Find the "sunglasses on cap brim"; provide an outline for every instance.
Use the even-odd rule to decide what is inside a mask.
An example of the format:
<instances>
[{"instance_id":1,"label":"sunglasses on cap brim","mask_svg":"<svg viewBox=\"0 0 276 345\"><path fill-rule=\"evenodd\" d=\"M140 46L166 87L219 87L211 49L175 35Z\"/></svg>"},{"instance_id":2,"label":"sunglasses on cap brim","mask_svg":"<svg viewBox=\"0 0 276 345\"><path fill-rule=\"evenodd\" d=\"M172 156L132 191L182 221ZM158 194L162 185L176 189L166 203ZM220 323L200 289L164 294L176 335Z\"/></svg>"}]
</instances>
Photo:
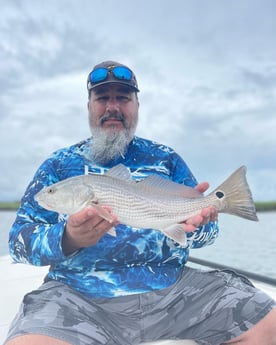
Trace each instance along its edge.
<instances>
[{"instance_id":1,"label":"sunglasses on cap brim","mask_svg":"<svg viewBox=\"0 0 276 345\"><path fill-rule=\"evenodd\" d=\"M107 79L109 73L112 73L115 78L119 80L123 80L130 81L132 78L132 71L126 67L122 66L115 66L117 67L109 68L98 68L92 71L89 76L89 81L94 84L96 84L103 81Z\"/></svg>"}]
</instances>

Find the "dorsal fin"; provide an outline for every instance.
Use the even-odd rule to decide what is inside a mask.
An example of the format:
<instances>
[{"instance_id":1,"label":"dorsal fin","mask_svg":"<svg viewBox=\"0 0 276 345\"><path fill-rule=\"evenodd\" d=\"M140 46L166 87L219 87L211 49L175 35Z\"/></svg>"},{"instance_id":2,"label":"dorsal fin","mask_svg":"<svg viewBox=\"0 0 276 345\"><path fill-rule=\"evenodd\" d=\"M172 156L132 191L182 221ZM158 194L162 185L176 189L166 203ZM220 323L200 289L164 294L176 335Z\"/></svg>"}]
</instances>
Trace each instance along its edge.
<instances>
[{"instance_id":1,"label":"dorsal fin","mask_svg":"<svg viewBox=\"0 0 276 345\"><path fill-rule=\"evenodd\" d=\"M110 176L115 177L118 179L120 179L126 181L133 181L132 178L131 174L128 168L126 167L122 164L118 164L107 171L106 175Z\"/></svg>"},{"instance_id":2,"label":"dorsal fin","mask_svg":"<svg viewBox=\"0 0 276 345\"><path fill-rule=\"evenodd\" d=\"M137 183L140 185L146 188L147 187L151 187L157 189L166 191L167 194L175 195L180 196L187 198L198 198L203 196L200 192L195 189L191 187L187 186L171 181L156 175L150 175L143 180Z\"/></svg>"}]
</instances>

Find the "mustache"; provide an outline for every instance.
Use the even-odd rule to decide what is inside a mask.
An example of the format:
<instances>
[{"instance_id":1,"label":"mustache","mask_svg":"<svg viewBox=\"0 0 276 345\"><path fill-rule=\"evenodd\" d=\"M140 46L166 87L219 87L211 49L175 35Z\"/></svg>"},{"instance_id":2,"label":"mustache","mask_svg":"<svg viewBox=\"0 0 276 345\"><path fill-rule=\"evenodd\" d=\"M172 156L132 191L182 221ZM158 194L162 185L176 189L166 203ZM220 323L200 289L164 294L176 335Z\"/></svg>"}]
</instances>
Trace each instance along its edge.
<instances>
[{"instance_id":1,"label":"mustache","mask_svg":"<svg viewBox=\"0 0 276 345\"><path fill-rule=\"evenodd\" d=\"M119 113L109 113L105 114L101 117L100 122L101 126L105 121L107 121L111 119L119 120L120 121L125 125L125 119L123 115Z\"/></svg>"}]
</instances>

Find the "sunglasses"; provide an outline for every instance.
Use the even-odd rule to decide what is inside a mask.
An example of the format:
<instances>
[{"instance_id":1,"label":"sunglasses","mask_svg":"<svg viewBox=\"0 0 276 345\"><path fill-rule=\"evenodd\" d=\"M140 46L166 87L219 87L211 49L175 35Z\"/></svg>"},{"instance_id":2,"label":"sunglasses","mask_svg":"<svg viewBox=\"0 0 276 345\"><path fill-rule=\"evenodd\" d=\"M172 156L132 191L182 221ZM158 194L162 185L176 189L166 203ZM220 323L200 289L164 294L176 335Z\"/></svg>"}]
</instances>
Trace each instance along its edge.
<instances>
[{"instance_id":1,"label":"sunglasses","mask_svg":"<svg viewBox=\"0 0 276 345\"><path fill-rule=\"evenodd\" d=\"M91 83L97 83L106 80L108 76L108 73L112 73L115 78L119 80L125 80L130 81L132 78L132 71L126 67L122 66L115 66L117 67L102 68L98 68L92 71L89 76L89 79Z\"/></svg>"}]
</instances>

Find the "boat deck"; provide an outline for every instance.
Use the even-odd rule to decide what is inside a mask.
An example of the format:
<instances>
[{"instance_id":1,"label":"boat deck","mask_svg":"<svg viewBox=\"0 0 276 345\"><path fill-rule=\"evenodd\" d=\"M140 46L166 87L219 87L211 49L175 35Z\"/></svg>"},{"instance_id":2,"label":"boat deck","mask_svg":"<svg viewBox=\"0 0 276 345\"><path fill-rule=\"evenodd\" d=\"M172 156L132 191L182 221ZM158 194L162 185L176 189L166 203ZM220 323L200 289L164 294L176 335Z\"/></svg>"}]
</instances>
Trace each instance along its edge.
<instances>
[{"instance_id":1,"label":"boat deck","mask_svg":"<svg viewBox=\"0 0 276 345\"><path fill-rule=\"evenodd\" d=\"M36 267L29 265L12 263L10 256L2 256L0 259L1 285L0 302L0 344L2 344L5 338L10 323L15 315L24 294L39 286L42 282L44 277L48 271L48 267ZM181 341L173 341L167 340L153 343L147 343L147 345L189 345L196 344L192 341L187 340ZM256 283L256 285L265 291L275 299L276 299L276 287L261 283Z\"/></svg>"}]
</instances>

